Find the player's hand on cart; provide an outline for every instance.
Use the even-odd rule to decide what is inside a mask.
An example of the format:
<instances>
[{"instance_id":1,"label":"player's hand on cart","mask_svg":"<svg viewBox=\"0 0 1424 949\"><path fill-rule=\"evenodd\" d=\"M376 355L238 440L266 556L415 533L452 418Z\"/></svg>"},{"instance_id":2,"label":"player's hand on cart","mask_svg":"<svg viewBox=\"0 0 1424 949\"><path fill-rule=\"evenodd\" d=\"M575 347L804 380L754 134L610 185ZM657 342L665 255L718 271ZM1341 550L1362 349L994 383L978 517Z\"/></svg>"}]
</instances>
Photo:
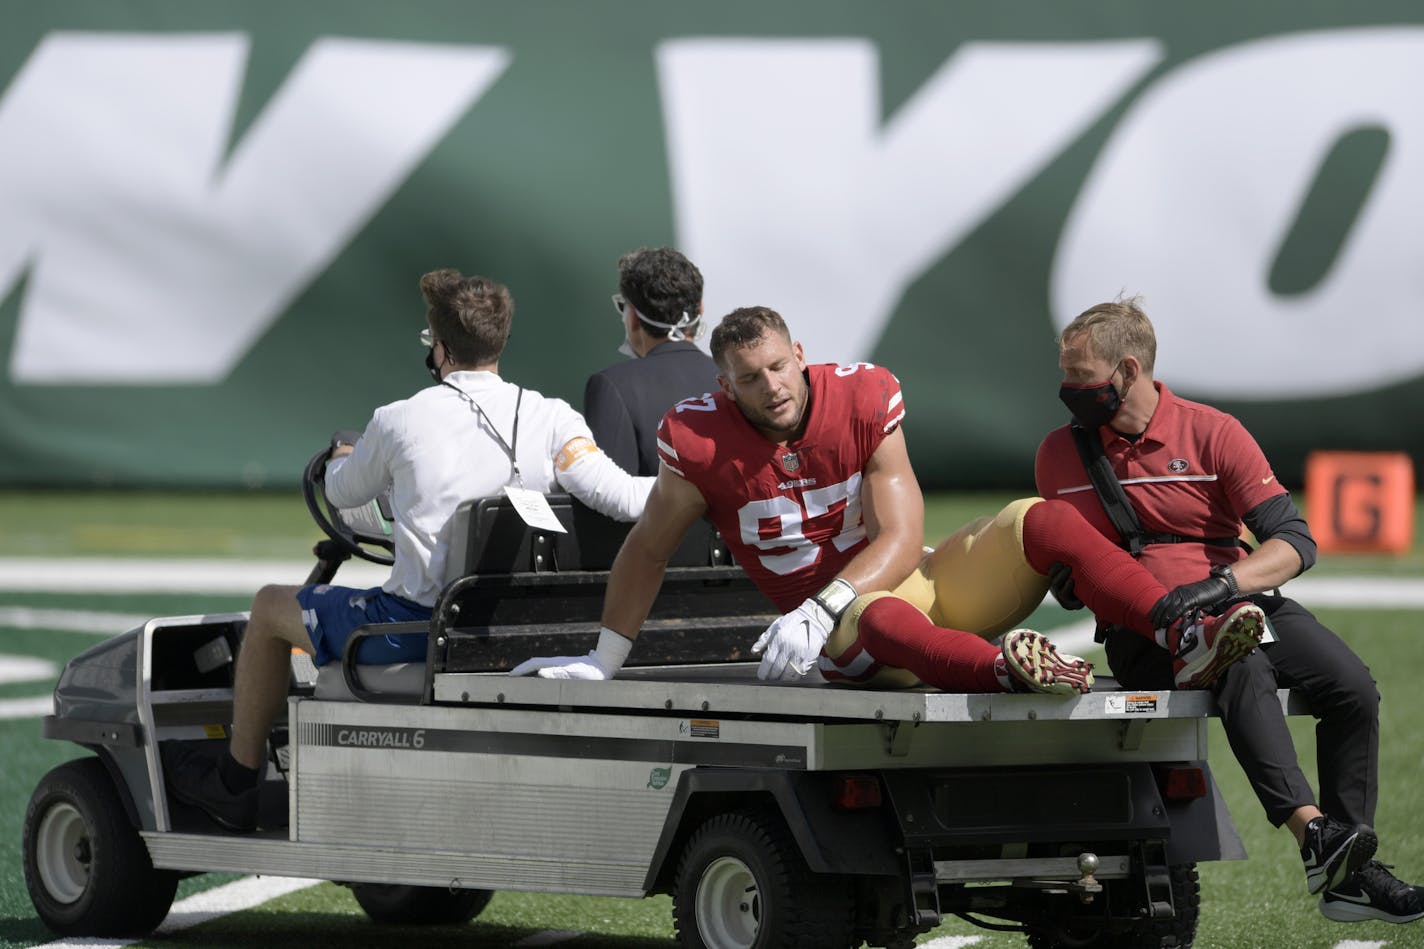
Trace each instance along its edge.
<instances>
[{"instance_id":1,"label":"player's hand on cart","mask_svg":"<svg viewBox=\"0 0 1424 949\"><path fill-rule=\"evenodd\" d=\"M602 627L597 646L584 657L536 657L522 662L509 673L514 676L526 676L536 674L541 678L594 680L607 680L613 678L622 667L631 649L632 640L606 627Z\"/></svg>"},{"instance_id":2,"label":"player's hand on cart","mask_svg":"<svg viewBox=\"0 0 1424 949\"><path fill-rule=\"evenodd\" d=\"M808 598L797 608L774 621L752 647L752 652L763 656L757 671L758 678L766 680L793 679L803 677L815 666L817 659L836 622L831 614L813 599Z\"/></svg>"}]
</instances>

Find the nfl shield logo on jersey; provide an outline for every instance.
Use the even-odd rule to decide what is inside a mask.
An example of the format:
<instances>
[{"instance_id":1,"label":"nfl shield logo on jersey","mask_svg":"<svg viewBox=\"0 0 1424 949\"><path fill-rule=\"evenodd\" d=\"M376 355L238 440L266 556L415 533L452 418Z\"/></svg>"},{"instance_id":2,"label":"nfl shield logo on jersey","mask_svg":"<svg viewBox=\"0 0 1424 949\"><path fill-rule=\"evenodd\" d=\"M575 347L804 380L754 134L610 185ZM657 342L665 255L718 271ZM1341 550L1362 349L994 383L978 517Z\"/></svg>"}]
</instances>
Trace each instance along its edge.
<instances>
[{"instance_id":1,"label":"nfl shield logo on jersey","mask_svg":"<svg viewBox=\"0 0 1424 949\"><path fill-rule=\"evenodd\" d=\"M800 460L798 454L794 452L786 452L781 455L780 462L785 471L789 473L794 473L800 468Z\"/></svg>"}]
</instances>

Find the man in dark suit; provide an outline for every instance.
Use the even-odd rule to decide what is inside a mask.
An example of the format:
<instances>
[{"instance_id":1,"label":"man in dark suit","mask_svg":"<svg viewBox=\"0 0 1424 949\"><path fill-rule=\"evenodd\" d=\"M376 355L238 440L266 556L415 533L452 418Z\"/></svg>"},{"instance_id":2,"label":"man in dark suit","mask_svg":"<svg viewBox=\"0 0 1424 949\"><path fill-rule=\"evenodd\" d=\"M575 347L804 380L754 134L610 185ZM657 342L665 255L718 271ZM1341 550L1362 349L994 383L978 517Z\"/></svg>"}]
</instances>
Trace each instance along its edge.
<instances>
[{"instance_id":1,"label":"man in dark suit","mask_svg":"<svg viewBox=\"0 0 1424 949\"><path fill-rule=\"evenodd\" d=\"M640 248L619 258L619 293L612 297L625 329L625 341L619 352L636 357L594 373L587 381L584 398L584 415L600 448L624 470L637 475L657 475L656 431L664 413L677 402L717 390L717 370L713 360L692 342L702 329L702 274L686 257L672 248Z\"/></svg>"}]
</instances>

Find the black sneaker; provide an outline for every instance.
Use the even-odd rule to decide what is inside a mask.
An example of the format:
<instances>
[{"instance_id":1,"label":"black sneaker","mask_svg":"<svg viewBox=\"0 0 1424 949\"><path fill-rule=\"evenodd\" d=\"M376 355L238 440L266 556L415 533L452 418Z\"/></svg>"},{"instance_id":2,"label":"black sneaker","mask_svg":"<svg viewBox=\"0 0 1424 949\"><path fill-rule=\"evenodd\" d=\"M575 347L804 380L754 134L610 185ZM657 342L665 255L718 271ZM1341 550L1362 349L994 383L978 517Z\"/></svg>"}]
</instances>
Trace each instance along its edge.
<instances>
[{"instance_id":1,"label":"black sneaker","mask_svg":"<svg viewBox=\"0 0 1424 949\"><path fill-rule=\"evenodd\" d=\"M166 783L173 798L199 809L222 828L239 833L249 833L257 829L258 822L258 791L256 787L240 792L231 792L221 778L216 760L203 754L191 751L165 755Z\"/></svg>"},{"instance_id":2,"label":"black sneaker","mask_svg":"<svg viewBox=\"0 0 1424 949\"><path fill-rule=\"evenodd\" d=\"M1332 920L1344 922L1375 920L1401 924L1424 918L1424 888L1403 883L1391 874L1387 865L1371 859L1344 884L1326 890L1318 904L1322 914Z\"/></svg>"},{"instance_id":3,"label":"black sneaker","mask_svg":"<svg viewBox=\"0 0 1424 949\"><path fill-rule=\"evenodd\" d=\"M1307 824L1304 845L1301 849L1307 879L1308 891L1312 894L1339 887L1374 855L1378 842L1375 832L1367 824L1349 825L1323 815L1313 819Z\"/></svg>"}]
</instances>

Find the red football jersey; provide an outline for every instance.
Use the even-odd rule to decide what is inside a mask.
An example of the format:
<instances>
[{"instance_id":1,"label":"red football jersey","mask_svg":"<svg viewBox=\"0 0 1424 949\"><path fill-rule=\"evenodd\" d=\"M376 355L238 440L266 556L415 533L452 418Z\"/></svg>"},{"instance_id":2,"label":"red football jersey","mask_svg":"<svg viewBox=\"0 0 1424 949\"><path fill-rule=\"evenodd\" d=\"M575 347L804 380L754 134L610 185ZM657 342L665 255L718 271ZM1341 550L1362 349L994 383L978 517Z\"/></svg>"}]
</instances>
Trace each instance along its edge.
<instances>
[{"instance_id":1,"label":"red football jersey","mask_svg":"<svg viewBox=\"0 0 1424 949\"><path fill-rule=\"evenodd\" d=\"M864 362L848 366L814 365L807 367L810 392L804 436L781 447L752 427L724 391L678 403L663 417L658 434L660 460L673 471L697 487L708 504L708 515L742 568L780 610L789 611L828 582L867 544L860 497L862 472L870 456L905 417L900 383L890 371Z\"/></svg>"}]
</instances>

